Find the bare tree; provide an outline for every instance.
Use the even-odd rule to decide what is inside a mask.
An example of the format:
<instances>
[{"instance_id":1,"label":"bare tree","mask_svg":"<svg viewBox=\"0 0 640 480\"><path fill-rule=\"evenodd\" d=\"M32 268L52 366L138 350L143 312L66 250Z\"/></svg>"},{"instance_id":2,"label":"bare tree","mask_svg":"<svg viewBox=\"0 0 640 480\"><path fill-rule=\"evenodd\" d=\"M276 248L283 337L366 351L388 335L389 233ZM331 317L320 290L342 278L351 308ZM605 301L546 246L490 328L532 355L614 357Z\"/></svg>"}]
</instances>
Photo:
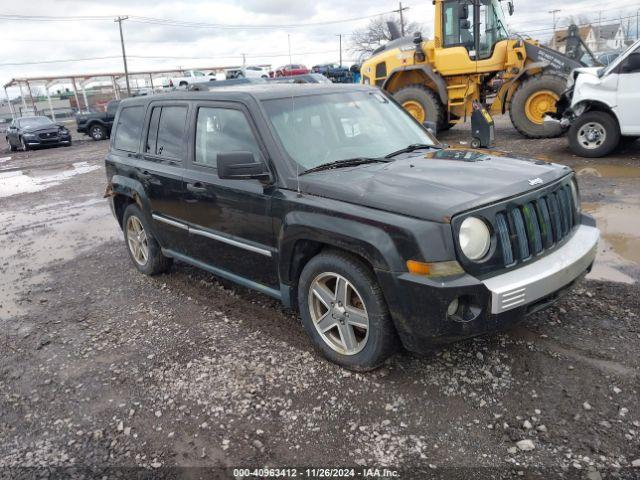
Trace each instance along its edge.
<instances>
[{"instance_id":1,"label":"bare tree","mask_svg":"<svg viewBox=\"0 0 640 480\"><path fill-rule=\"evenodd\" d=\"M564 18L560 23L567 26L574 24L580 26L586 26L592 23L592 21L589 15L583 14L577 15L570 15Z\"/></svg>"},{"instance_id":2,"label":"bare tree","mask_svg":"<svg viewBox=\"0 0 640 480\"><path fill-rule=\"evenodd\" d=\"M395 22L399 25L397 16L385 16L371 19L368 25L364 28L353 32L350 44L350 51L355 54L356 58L360 61L371 55L374 50L391 40L391 33L386 22ZM424 37L427 37L428 32L422 28L421 24L414 22L405 22L405 35L411 35L415 32L422 31Z\"/></svg>"}]
</instances>

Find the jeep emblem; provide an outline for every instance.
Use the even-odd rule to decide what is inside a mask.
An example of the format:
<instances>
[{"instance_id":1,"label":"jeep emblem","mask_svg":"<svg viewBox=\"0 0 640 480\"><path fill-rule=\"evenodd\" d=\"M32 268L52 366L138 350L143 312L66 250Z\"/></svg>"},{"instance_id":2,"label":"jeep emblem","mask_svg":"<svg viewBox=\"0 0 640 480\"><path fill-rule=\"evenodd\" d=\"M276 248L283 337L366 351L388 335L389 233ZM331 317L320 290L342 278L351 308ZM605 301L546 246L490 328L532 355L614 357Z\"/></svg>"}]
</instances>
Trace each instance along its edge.
<instances>
[{"instance_id":1,"label":"jeep emblem","mask_svg":"<svg viewBox=\"0 0 640 480\"><path fill-rule=\"evenodd\" d=\"M543 180L540 178L536 178L532 179L529 179L528 181L530 186L538 185L543 183Z\"/></svg>"}]
</instances>

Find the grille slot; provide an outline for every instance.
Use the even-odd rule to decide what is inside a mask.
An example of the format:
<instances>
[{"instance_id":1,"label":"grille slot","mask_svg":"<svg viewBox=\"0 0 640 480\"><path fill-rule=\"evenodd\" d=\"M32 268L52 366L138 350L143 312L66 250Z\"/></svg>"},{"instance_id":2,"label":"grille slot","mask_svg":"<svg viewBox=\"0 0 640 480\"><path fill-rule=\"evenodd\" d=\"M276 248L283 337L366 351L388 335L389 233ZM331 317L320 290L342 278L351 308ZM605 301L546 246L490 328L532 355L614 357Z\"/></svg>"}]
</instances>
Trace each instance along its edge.
<instances>
[{"instance_id":1,"label":"grille slot","mask_svg":"<svg viewBox=\"0 0 640 480\"><path fill-rule=\"evenodd\" d=\"M506 219L505 214L501 213L496 216L496 229L499 239L502 251L503 257L504 265L511 265L514 261L513 253Z\"/></svg>"},{"instance_id":2,"label":"grille slot","mask_svg":"<svg viewBox=\"0 0 640 480\"><path fill-rule=\"evenodd\" d=\"M568 235L573 228L577 221L577 214L574 210L573 192L568 185L564 185L551 192L520 205L508 206L505 210L497 212L495 216L495 227L500 249L502 253L503 266L510 266L518 262L524 261L533 255L537 255L552 247Z\"/></svg>"},{"instance_id":3,"label":"grille slot","mask_svg":"<svg viewBox=\"0 0 640 480\"><path fill-rule=\"evenodd\" d=\"M523 260L529 257L529 247L523 219L522 214L519 208L514 208L511 212L515 230L519 254L519 259Z\"/></svg>"},{"instance_id":4,"label":"grille slot","mask_svg":"<svg viewBox=\"0 0 640 480\"><path fill-rule=\"evenodd\" d=\"M553 238L553 233L549 211L546 198L540 198L537 203L539 218L539 222L542 236L545 248L549 248L554 243Z\"/></svg>"}]
</instances>

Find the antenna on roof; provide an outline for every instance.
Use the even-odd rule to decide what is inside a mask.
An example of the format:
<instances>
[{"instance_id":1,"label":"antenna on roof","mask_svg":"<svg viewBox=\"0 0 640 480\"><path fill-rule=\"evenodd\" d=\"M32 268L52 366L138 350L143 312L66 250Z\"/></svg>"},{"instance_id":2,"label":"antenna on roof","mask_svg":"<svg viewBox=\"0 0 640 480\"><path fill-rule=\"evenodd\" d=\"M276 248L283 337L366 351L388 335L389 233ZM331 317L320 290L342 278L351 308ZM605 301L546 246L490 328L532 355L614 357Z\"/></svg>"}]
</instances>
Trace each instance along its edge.
<instances>
[{"instance_id":1,"label":"antenna on roof","mask_svg":"<svg viewBox=\"0 0 640 480\"><path fill-rule=\"evenodd\" d=\"M299 177L299 164L297 160L295 161L296 167L297 196L301 196L300 182ZM290 39L290 34L287 34L288 42L288 53L290 65L292 64L291 44ZM292 121L294 121L293 116L294 111L295 113L295 98L292 91L291 99L292 105Z\"/></svg>"}]
</instances>

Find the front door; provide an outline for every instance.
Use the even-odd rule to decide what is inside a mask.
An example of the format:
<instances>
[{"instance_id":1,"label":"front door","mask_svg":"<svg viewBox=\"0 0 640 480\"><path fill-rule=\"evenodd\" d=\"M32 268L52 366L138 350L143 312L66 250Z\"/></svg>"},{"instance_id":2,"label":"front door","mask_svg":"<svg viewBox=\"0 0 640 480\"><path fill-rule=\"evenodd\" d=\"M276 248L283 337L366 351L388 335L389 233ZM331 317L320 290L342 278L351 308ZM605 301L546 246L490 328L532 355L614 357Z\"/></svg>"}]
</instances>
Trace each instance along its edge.
<instances>
[{"instance_id":1,"label":"front door","mask_svg":"<svg viewBox=\"0 0 640 480\"><path fill-rule=\"evenodd\" d=\"M617 103L619 112L621 131L623 135L632 135L636 136L640 135L640 45L633 51L622 62L617 69L618 73L618 78Z\"/></svg>"},{"instance_id":2,"label":"front door","mask_svg":"<svg viewBox=\"0 0 640 480\"><path fill-rule=\"evenodd\" d=\"M228 104L203 102L197 105L192 118L195 133L193 146L184 179L186 191L184 197L185 217L190 229L189 256L204 263L277 290L279 286L276 264L276 241L273 230L271 215L271 195L274 188L257 180L223 180L218 177L216 165L217 154L221 152L252 151L256 159L266 162L266 156L247 112L238 106Z\"/></svg>"}]
</instances>

